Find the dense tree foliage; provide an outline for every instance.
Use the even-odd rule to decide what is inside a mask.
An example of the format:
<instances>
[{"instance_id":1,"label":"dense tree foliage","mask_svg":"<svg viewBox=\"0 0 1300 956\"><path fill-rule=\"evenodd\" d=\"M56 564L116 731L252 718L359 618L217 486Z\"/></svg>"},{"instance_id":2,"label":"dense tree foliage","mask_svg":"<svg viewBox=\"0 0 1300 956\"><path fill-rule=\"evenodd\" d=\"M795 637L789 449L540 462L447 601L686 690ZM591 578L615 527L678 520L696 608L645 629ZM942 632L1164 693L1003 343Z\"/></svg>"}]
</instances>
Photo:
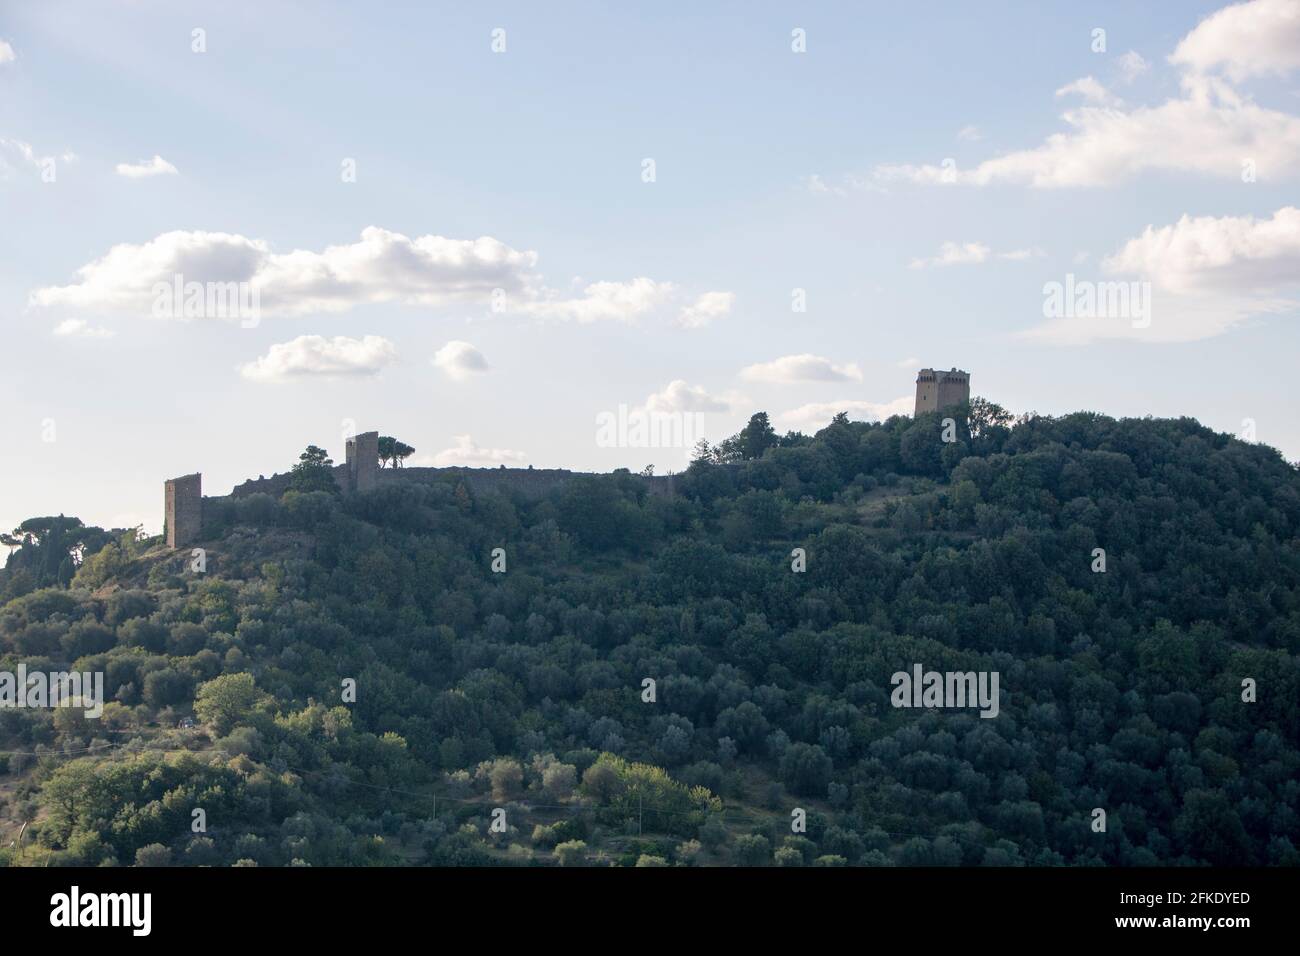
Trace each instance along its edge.
<instances>
[{"instance_id":1,"label":"dense tree foliage","mask_svg":"<svg viewBox=\"0 0 1300 956\"><path fill-rule=\"evenodd\" d=\"M338 491L333 472L334 463L325 449L310 444L300 456L298 462L293 467L290 474L290 489L296 492L303 493L321 492L334 493Z\"/></svg>"},{"instance_id":2,"label":"dense tree foliage","mask_svg":"<svg viewBox=\"0 0 1300 956\"><path fill-rule=\"evenodd\" d=\"M386 465L394 468L401 467L404 460L414 453L416 449L390 436L381 436L378 440L378 447L379 459L381 467Z\"/></svg>"},{"instance_id":3,"label":"dense tree foliage","mask_svg":"<svg viewBox=\"0 0 1300 956\"><path fill-rule=\"evenodd\" d=\"M102 528L85 526L80 519L60 515L27 519L9 534L0 533L0 542L10 548L4 581L0 582L0 602L43 586L69 586L81 563L110 544L130 549L139 535L135 529L106 531Z\"/></svg>"},{"instance_id":4,"label":"dense tree foliage","mask_svg":"<svg viewBox=\"0 0 1300 956\"><path fill-rule=\"evenodd\" d=\"M1117 420L1090 413L1018 419L979 399L968 408L866 425L840 416L815 436L774 434L764 415L718 448L703 449L667 499L630 473L573 480L541 500L474 494L454 476L443 483L391 482L360 496L299 484L284 494L207 502L204 574L154 543L101 542L110 557L65 575L37 538L19 548L0 579L0 668L103 671L109 701L99 721L72 710L0 709L0 828L33 821L24 862L248 864L877 865L1298 864L1300 852L1300 476L1273 450L1214 433L1191 420ZM917 664L936 670L999 673L1000 713L891 707L891 675ZM206 811L207 832L191 829L194 809ZM505 572L491 570L495 548L506 550Z\"/></svg>"}]
</instances>

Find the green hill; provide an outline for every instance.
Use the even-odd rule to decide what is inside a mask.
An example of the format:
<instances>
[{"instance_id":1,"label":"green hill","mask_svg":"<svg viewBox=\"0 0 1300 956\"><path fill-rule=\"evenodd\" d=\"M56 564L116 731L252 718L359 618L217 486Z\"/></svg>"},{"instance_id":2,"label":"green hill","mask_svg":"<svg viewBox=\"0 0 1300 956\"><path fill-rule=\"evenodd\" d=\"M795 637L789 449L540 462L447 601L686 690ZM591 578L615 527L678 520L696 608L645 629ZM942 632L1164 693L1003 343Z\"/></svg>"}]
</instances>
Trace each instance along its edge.
<instances>
[{"instance_id":1,"label":"green hill","mask_svg":"<svg viewBox=\"0 0 1300 956\"><path fill-rule=\"evenodd\" d=\"M947 436L938 415L869 424L838 420L815 436L775 436L762 416L717 448L702 449L671 497L652 497L630 473L575 479L539 500L475 494L461 483L394 483L351 497L325 490L231 499L205 513L202 571L186 552L59 518L36 519L7 540L18 547L0 577L0 670L102 672L108 701L97 720L74 708L0 708L0 864L550 864L1006 865L1297 864L1300 854L1300 474L1274 450L1214 433L1192 420L1116 420L1089 413L1011 421L979 399ZM997 717L970 707L897 707L892 676L922 670L998 675Z\"/></svg>"}]
</instances>

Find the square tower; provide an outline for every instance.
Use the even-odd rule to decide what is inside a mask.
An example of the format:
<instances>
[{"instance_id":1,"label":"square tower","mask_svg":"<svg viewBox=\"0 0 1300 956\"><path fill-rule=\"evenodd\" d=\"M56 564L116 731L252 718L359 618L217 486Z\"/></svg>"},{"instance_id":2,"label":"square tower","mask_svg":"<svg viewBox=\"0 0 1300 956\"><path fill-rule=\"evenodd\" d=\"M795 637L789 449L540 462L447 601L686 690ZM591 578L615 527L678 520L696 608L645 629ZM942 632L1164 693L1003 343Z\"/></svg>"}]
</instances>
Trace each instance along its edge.
<instances>
[{"instance_id":1,"label":"square tower","mask_svg":"<svg viewBox=\"0 0 1300 956\"><path fill-rule=\"evenodd\" d=\"M914 417L926 412L934 411L937 407L937 385L936 374L933 369L923 369L918 372L916 383L916 392Z\"/></svg>"},{"instance_id":2,"label":"square tower","mask_svg":"<svg viewBox=\"0 0 1300 956\"><path fill-rule=\"evenodd\" d=\"M948 371L938 371L926 368L919 371L916 382L915 415L939 410L968 401L970 396L970 373L954 368Z\"/></svg>"},{"instance_id":3,"label":"square tower","mask_svg":"<svg viewBox=\"0 0 1300 956\"><path fill-rule=\"evenodd\" d=\"M350 492L363 492L374 488L377 483L379 460L378 443L379 437L378 432L367 432L348 439L346 443L346 460L349 488Z\"/></svg>"},{"instance_id":4,"label":"square tower","mask_svg":"<svg viewBox=\"0 0 1300 956\"><path fill-rule=\"evenodd\" d=\"M165 508L166 546L174 549L184 547L201 537L202 507L201 474L197 473L165 481Z\"/></svg>"}]
</instances>

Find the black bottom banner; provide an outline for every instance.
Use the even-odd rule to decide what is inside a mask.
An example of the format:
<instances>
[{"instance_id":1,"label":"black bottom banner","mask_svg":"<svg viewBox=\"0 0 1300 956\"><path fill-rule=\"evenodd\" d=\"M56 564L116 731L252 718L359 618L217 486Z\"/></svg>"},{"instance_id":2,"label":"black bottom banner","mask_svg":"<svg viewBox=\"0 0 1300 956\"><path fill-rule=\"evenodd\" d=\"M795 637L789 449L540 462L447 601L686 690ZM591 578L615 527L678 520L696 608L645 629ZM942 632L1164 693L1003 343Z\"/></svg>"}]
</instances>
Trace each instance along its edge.
<instances>
[{"instance_id":1,"label":"black bottom banner","mask_svg":"<svg viewBox=\"0 0 1300 956\"><path fill-rule=\"evenodd\" d=\"M107 869L9 868L0 877L6 928L14 941L33 935L77 933L79 942L243 942L283 938L337 943L353 937L374 942L375 932L422 928L434 920L442 931L487 923L500 941L518 931L522 941L541 927L578 919L574 925L647 929L688 919L705 939L715 931L725 941L780 932L782 922L803 932L819 924L830 930L850 929L866 938L920 932L928 942L952 938L1042 939L1044 932L1062 940L1103 935L1186 939L1194 935L1231 945L1243 933L1277 933L1295 925L1296 870L1054 869L605 869Z\"/></svg>"}]
</instances>

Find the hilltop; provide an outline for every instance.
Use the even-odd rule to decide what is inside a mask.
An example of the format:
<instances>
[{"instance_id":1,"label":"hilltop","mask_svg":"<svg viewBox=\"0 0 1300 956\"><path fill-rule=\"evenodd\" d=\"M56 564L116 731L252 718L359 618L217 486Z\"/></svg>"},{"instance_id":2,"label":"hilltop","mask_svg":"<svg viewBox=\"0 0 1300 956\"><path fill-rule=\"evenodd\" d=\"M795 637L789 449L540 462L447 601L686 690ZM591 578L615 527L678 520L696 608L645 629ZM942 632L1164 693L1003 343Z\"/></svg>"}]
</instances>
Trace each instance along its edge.
<instances>
[{"instance_id":1,"label":"hilltop","mask_svg":"<svg viewBox=\"0 0 1300 956\"><path fill-rule=\"evenodd\" d=\"M1016 420L979 398L956 409L956 435L933 413L869 424L840 418L814 436L775 434L760 414L739 434L699 453L665 496L631 473L572 477L541 494L475 487L453 475L387 480L357 494L283 484L206 504L193 550L41 518L0 575L0 669L102 671L109 700L99 721L71 709L0 709L0 863L350 864L987 865L1298 864L1300 856L1300 474L1274 450L1215 433L1192 420L1116 420L1092 413ZM994 720L972 709L906 709L891 704L891 675L918 666L939 672L998 672L1002 698Z\"/></svg>"}]
</instances>

